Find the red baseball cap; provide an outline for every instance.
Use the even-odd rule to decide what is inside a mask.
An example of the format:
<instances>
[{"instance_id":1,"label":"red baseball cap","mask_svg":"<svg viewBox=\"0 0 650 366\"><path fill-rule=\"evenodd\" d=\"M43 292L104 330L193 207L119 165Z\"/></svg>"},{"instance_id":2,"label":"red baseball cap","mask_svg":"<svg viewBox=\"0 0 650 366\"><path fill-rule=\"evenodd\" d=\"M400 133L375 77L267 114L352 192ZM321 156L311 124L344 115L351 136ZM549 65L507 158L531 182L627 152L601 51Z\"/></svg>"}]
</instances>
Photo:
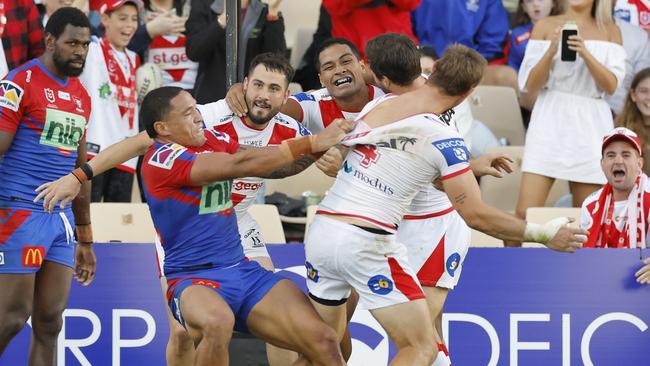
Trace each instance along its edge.
<instances>
[{"instance_id":1,"label":"red baseball cap","mask_svg":"<svg viewBox=\"0 0 650 366\"><path fill-rule=\"evenodd\" d=\"M618 127L613 130L603 138L601 153L609 143L618 140L624 140L626 141L636 148L640 155L642 155L642 150L640 141L636 133L629 129L624 127Z\"/></svg>"},{"instance_id":2,"label":"red baseball cap","mask_svg":"<svg viewBox=\"0 0 650 366\"><path fill-rule=\"evenodd\" d=\"M105 14L109 12L113 11L128 3L135 5L137 9L138 7L138 2L135 0L105 0L99 9L100 14Z\"/></svg>"}]
</instances>

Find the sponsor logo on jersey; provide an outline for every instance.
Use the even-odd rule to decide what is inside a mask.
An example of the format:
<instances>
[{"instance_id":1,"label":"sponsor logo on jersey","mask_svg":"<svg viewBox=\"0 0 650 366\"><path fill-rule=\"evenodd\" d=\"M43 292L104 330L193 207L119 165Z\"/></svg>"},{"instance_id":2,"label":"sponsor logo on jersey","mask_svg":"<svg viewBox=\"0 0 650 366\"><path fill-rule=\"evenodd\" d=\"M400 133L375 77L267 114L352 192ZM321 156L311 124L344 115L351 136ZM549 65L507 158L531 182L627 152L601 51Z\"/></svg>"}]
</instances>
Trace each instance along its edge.
<instances>
[{"instance_id":1,"label":"sponsor logo on jersey","mask_svg":"<svg viewBox=\"0 0 650 366\"><path fill-rule=\"evenodd\" d=\"M154 153L150 159L149 164L153 166L169 170L171 169L175 160L185 152L188 149L178 144L168 144L161 147Z\"/></svg>"},{"instance_id":2,"label":"sponsor logo on jersey","mask_svg":"<svg viewBox=\"0 0 650 366\"><path fill-rule=\"evenodd\" d=\"M446 269L448 273L451 277L454 277L456 271L460 265L460 262L461 258L459 253L453 253L453 254L449 256L446 262Z\"/></svg>"},{"instance_id":3,"label":"sponsor logo on jersey","mask_svg":"<svg viewBox=\"0 0 650 366\"><path fill-rule=\"evenodd\" d=\"M299 94L295 94L294 97L298 102L311 101L315 101L315 97L313 95L306 93L297 93Z\"/></svg>"},{"instance_id":4,"label":"sponsor logo on jersey","mask_svg":"<svg viewBox=\"0 0 650 366\"><path fill-rule=\"evenodd\" d=\"M86 120L83 116L76 114L49 108L46 109L45 124L40 137L40 144L50 146L64 150L77 150L79 142L83 137L86 126Z\"/></svg>"},{"instance_id":5,"label":"sponsor logo on jersey","mask_svg":"<svg viewBox=\"0 0 650 366\"><path fill-rule=\"evenodd\" d=\"M305 263L307 278L316 283L318 282L319 278L318 272L313 266L310 262L306 261Z\"/></svg>"},{"instance_id":6,"label":"sponsor logo on jersey","mask_svg":"<svg viewBox=\"0 0 650 366\"><path fill-rule=\"evenodd\" d=\"M83 113L84 111L82 101L80 98L73 96L73 98L75 105L77 111Z\"/></svg>"},{"instance_id":7,"label":"sponsor logo on jersey","mask_svg":"<svg viewBox=\"0 0 650 366\"><path fill-rule=\"evenodd\" d=\"M54 103L56 100L55 95L53 90L49 88L45 88L44 90L44 94L46 99L49 103Z\"/></svg>"},{"instance_id":8,"label":"sponsor logo on jersey","mask_svg":"<svg viewBox=\"0 0 650 366\"><path fill-rule=\"evenodd\" d=\"M440 115L439 116L440 119L448 125L450 125L450 123L455 112L453 109L450 109L445 112L444 112Z\"/></svg>"},{"instance_id":9,"label":"sponsor logo on jersey","mask_svg":"<svg viewBox=\"0 0 650 366\"><path fill-rule=\"evenodd\" d=\"M444 157L446 161L448 166L450 166L461 163L465 163L469 162L469 157L470 155L465 143L465 141L461 138L451 138L447 139L433 142L432 144L435 148L439 150Z\"/></svg>"},{"instance_id":10,"label":"sponsor logo on jersey","mask_svg":"<svg viewBox=\"0 0 650 366\"><path fill-rule=\"evenodd\" d=\"M45 257L45 246L27 246L22 248L22 260L21 262L23 267L40 267Z\"/></svg>"},{"instance_id":11,"label":"sponsor logo on jersey","mask_svg":"<svg viewBox=\"0 0 650 366\"><path fill-rule=\"evenodd\" d=\"M263 186L263 182L259 183L251 183L240 181L236 181L233 185L233 189L236 190L248 190L255 191L259 189Z\"/></svg>"},{"instance_id":12,"label":"sponsor logo on jersey","mask_svg":"<svg viewBox=\"0 0 650 366\"><path fill-rule=\"evenodd\" d=\"M5 264L5 256L4 252L0 252L0 266Z\"/></svg>"},{"instance_id":13,"label":"sponsor logo on jersey","mask_svg":"<svg viewBox=\"0 0 650 366\"><path fill-rule=\"evenodd\" d=\"M394 189L382 182L381 182L379 178L373 178L362 172L358 170L353 168L346 160L343 164L343 169L346 173L350 174L355 178L361 181L367 185L380 191L390 196L394 195Z\"/></svg>"},{"instance_id":14,"label":"sponsor logo on jersey","mask_svg":"<svg viewBox=\"0 0 650 366\"><path fill-rule=\"evenodd\" d=\"M0 83L0 107L9 109L17 112L24 93L23 89L19 86L11 81L7 80L2 80Z\"/></svg>"},{"instance_id":15,"label":"sponsor logo on jersey","mask_svg":"<svg viewBox=\"0 0 650 366\"><path fill-rule=\"evenodd\" d=\"M221 287L220 283L205 279L200 279L196 278L198 279L192 279L191 282L194 285L200 285L213 288L214 289L220 289Z\"/></svg>"},{"instance_id":16,"label":"sponsor logo on jersey","mask_svg":"<svg viewBox=\"0 0 650 366\"><path fill-rule=\"evenodd\" d=\"M394 149L398 150L407 151L409 146L414 146L417 141L417 138L408 137L404 136L400 136L396 138L392 138L387 141L378 141L376 144L377 147L385 147Z\"/></svg>"},{"instance_id":17,"label":"sponsor logo on jersey","mask_svg":"<svg viewBox=\"0 0 650 366\"><path fill-rule=\"evenodd\" d=\"M228 180L226 181L221 181L206 185L202 187L201 199L200 203L199 212L200 215L207 214L218 213L226 211L233 207L232 199L231 195L232 181Z\"/></svg>"},{"instance_id":18,"label":"sponsor logo on jersey","mask_svg":"<svg viewBox=\"0 0 650 366\"><path fill-rule=\"evenodd\" d=\"M370 278L367 284L370 290L374 293L380 295L386 295L390 293L393 289L393 284L392 280L382 275L377 275Z\"/></svg>"},{"instance_id":19,"label":"sponsor logo on jersey","mask_svg":"<svg viewBox=\"0 0 650 366\"><path fill-rule=\"evenodd\" d=\"M371 165L378 161L381 155L376 146L370 145L357 145L353 151L357 155L361 156L361 160L360 163L362 167L367 168Z\"/></svg>"},{"instance_id":20,"label":"sponsor logo on jersey","mask_svg":"<svg viewBox=\"0 0 650 366\"><path fill-rule=\"evenodd\" d=\"M71 97L69 93L62 91L59 90L57 93L59 98L66 101L71 101Z\"/></svg>"},{"instance_id":21,"label":"sponsor logo on jersey","mask_svg":"<svg viewBox=\"0 0 650 366\"><path fill-rule=\"evenodd\" d=\"M265 245L261 238L261 234L258 230L253 228L254 229L250 229L243 235L243 239L247 240L250 239L251 245L254 249L255 248L265 247Z\"/></svg>"},{"instance_id":22,"label":"sponsor logo on jersey","mask_svg":"<svg viewBox=\"0 0 650 366\"><path fill-rule=\"evenodd\" d=\"M346 136L342 139L342 141L346 141L362 137L370 133L372 131L366 131L364 132L357 133L353 134L350 134Z\"/></svg>"},{"instance_id":23,"label":"sponsor logo on jersey","mask_svg":"<svg viewBox=\"0 0 650 366\"><path fill-rule=\"evenodd\" d=\"M639 15L639 21L640 25L645 26L649 24L650 24L650 12L646 11L641 11Z\"/></svg>"}]
</instances>

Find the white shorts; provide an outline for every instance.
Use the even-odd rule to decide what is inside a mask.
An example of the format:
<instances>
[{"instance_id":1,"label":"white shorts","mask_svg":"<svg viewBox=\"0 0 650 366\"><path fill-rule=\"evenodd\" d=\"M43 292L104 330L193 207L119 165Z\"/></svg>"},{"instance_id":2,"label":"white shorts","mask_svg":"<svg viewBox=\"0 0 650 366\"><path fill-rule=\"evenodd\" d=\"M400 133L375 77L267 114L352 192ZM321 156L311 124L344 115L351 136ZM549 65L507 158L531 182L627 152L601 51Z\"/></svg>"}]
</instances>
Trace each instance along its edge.
<instances>
[{"instance_id":1,"label":"white shorts","mask_svg":"<svg viewBox=\"0 0 650 366\"><path fill-rule=\"evenodd\" d=\"M406 246L410 265L417 273L418 280L422 286L431 287L441 287L449 289L453 289L457 284L461 274L462 266L470 244L471 230L456 210L440 216L418 219L402 219L397 234L397 240Z\"/></svg>"},{"instance_id":2,"label":"white shorts","mask_svg":"<svg viewBox=\"0 0 650 366\"><path fill-rule=\"evenodd\" d=\"M246 212L244 215L238 216L238 226L245 257L249 258L262 257L270 257L267 250L266 245L259 226L255 220ZM154 240L159 273L162 278L163 275L165 253L158 235L156 235Z\"/></svg>"},{"instance_id":3,"label":"white shorts","mask_svg":"<svg viewBox=\"0 0 650 366\"><path fill-rule=\"evenodd\" d=\"M307 285L311 296L325 302L335 303L349 297L352 287L359 293L361 307L370 310L425 298L424 293L408 263L406 248L395 241L395 235L384 235L371 233L358 227L319 215L317 215L312 223L306 239L305 249L307 274Z\"/></svg>"},{"instance_id":4,"label":"white shorts","mask_svg":"<svg viewBox=\"0 0 650 366\"><path fill-rule=\"evenodd\" d=\"M244 254L247 258L264 257L270 257L270 256L266 247L266 243L263 237L261 229L258 223L247 212L238 216L237 222L242 244L244 250Z\"/></svg>"}]
</instances>

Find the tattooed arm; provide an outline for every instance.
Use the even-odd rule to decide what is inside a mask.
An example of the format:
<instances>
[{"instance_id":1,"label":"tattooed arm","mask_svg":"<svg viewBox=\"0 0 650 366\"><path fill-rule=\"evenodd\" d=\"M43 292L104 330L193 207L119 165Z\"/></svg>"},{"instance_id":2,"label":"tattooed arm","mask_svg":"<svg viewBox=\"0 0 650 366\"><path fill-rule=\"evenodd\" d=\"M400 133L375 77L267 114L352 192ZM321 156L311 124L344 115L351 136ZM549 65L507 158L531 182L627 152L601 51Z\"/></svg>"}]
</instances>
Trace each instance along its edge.
<instances>
[{"instance_id":1,"label":"tattooed arm","mask_svg":"<svg viewBox=\"0 0 650 366\"><path fill-rule=\"evenodd\" d=\"M291 164L276 170L269 174L261 177L261 178L274 179L279 179L298 174L307 168L316 161L316 156L309 155L301 158L292 162ZM247 150L253 147L250 146L240 145L238 151L238 152Z\"/></svg>"}]
</instances>

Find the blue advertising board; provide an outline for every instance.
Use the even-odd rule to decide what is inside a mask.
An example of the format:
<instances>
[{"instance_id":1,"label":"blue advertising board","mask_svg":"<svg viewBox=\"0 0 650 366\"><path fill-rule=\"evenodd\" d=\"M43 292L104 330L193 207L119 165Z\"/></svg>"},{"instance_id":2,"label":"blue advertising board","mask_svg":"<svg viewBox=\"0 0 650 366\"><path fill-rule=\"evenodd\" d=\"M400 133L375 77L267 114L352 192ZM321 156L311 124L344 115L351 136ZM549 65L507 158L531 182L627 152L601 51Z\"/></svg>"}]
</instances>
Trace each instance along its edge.
<instances>
[{"instance_id":1,"label":"blue advertising board","mask_svg":"<svg viewBox=\"0 0 650 366\"><path fill-rule=\"evenodd\" d=\"M575 254L561 254L542 249L472 248L466 260L459 285L449 296L443 319L443 326L454 366L499 365L521 366L552 365L649 365L648 352L650 345L650 286L639 286L634 281L634 272L641 267L640 251L616 249L582 250ZM164 365L164 350L168 334L167 320L154 257L154 247L150 244L97 244L98 270L96 280L89 288L73 284L63 329L59 339L58 365L68 365ZM366 310L358 310L352 320L353 352L349 365L386 365L396 351L385 333ZM279 272L305 288L304 250L302 244L270 245L270 253ZM26 365L30 328L26 327L13 341L0 359L0 365Z\"/></svg>"}]
</instances>

